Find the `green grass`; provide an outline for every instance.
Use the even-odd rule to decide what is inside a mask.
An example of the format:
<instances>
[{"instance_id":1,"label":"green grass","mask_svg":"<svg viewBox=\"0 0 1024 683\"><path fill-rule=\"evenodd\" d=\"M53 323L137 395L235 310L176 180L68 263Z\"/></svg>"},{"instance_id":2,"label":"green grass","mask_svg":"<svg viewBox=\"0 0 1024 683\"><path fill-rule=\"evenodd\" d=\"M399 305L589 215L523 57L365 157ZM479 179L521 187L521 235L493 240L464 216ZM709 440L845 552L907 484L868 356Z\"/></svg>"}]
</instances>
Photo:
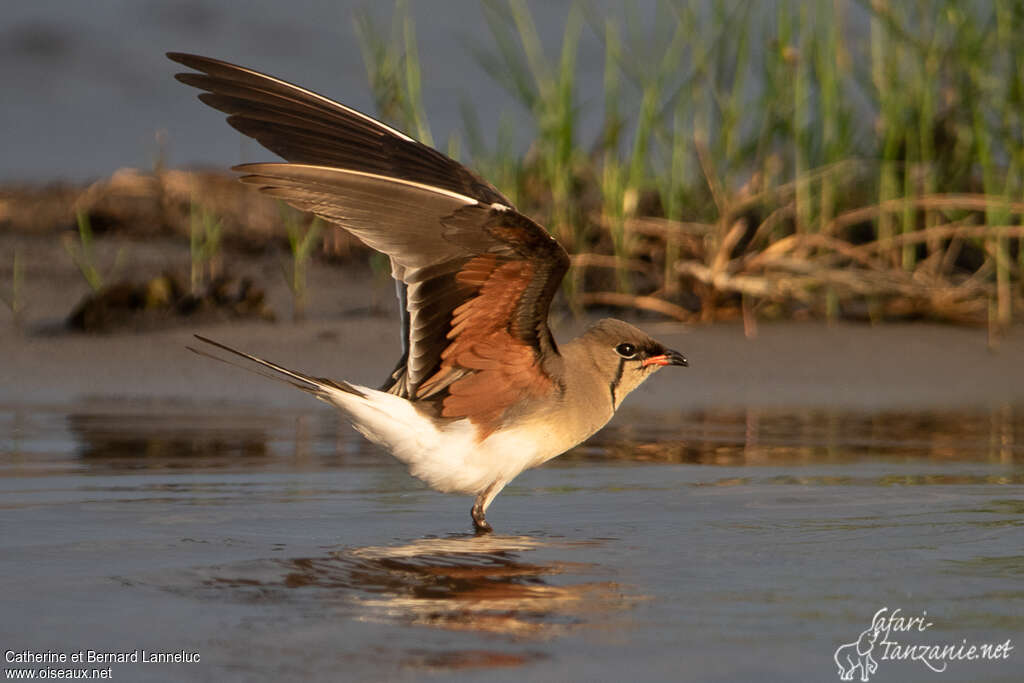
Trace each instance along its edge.
<instances>
[{"instance_id":1,"label":"green grass","mask_svg":"<svg viewBox=\"0 0 1024 683\"><path fill-rule=\"evenodd\" d=\"M76 215L77 229L77 241L73 235L65 235L63 244L66 251L93 292L97 292L101 290L109 279L113 277L119 269L123 254L123 249L118 250L114 262L106 272L101 271L98 257L95 250L95 242L89 214L84 211L78 211Z\"/></svg>"},{"instance_id":2,"label":"green grass","mask_svg":"<svg viewBox=\"0 0 1024 683\"><path fill-rule=\"evenodd\" d=\"M568 8L559 50L544 49L525 1L483 0L481 7L489 32L486 46L472 49L469 57L516 100L532 124L529 155L511 137L507 120L499 126L498 142L490 147L470 107L463 107L469 162L545 225L572 251L605 256L580 260L589 272L570 277L570 297L596 301L604 289L618 294L617 301L685 303L679 318L709 320L740 316L743 309L764 317L800 315L881 319L916 317L1008 326L1024 305L1024 46L1024 0L966 4L952 0L829 0L779 3L665 1L646 19L625 11L600 16L590 4L574 3ZM397 4L390 41L364 17L358 21L370 79L381 115L428 141L414 31L407 6ZM586 30L604 46L603 94L578 92L579 45ZM597 140L580 139L581 108L603 104L604 123Z\"/></svg>"},{"instance_id":3,"label":"green grass","mask_svg":"<svg viewBox=\"0 0 1024 683\"><path fill-rule=\"evenodd\" d=\"M211 210L193 201L190 205L190 290L193 295L199 295L203 286L216 278L220 269L220 253L223 230L223 221Z\"/></svg>"},{"instance_id":4,"label":"green grass","mask_svg":"<svg viewBox=\"0 0 1024 683\"><path fill-rule=\"evenodd\" d=\"M281 204L282 219L285 225L291 257L291 262L288 268L284 269L285 278L292 295L293 307L293 321L297 322L303 320L305 316L308 289L307 284L307 269L313 251L322 232L323 222L318 216L307 222L303 221L303 215Z\"/></svg>"},{"instance_id":5,"label":"green grass","mask_svg":"<svg viewBox=\"0 0 1024 683\"><path fill-rule=\"evenodd\" d=\"M395 4L395 9L389 35L377 24L371 13L365 9L354 13L355 28L379 116L385 121L402 129L421 142L433 146L433 141L422 103L421 75L414 24L406 0L398 0Z\"/></svg>"}]
</instances>

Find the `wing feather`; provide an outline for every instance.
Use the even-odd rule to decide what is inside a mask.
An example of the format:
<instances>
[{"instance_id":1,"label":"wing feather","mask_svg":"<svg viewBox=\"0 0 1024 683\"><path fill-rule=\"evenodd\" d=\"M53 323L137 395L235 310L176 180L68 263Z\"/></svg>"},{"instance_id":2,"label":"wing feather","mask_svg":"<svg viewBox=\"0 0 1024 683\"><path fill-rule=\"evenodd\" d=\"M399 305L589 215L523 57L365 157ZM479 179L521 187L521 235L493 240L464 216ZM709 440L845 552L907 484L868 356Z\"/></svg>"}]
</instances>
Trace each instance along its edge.
<instances>
[{"instance_id":1,"label":"wing feather","mask_svg":"<svg viewBox=\"0 0 1024 683\"><path fill-rule=\"evenodd\" d=\"M503 195L460 164L388 126L336 102L273 77L205 57L172 53L169 58L202 73L178 74L178 80L204 91L201 100L228 115L229 124L292 163L247 164L237 167L243 182L336 224L390 258L405 307L403 357L384 387L432 410L441 417L473 420L481 439L502 424L513 405L545 396L560 387L559 352L547 324L550 303L570 263L567 253L542 227L514 210Z\"/></svg>"},{"instance_id":2,"label":"wing feather","mask_svg":"<svg viewBox=\"0 0 1024 683\"><path fill-rule=\"evenodd\" d=\"M202 73L183 73L176 76L179 81L207 92L199 96L205 103L229 115L229 123L238 130L257 139L262 145L291 162L345 168L412 180L461 193L487 203L512 204L497 189L454 160L365 114L316 93L256 71L211 58L183 53L168 53L169 59Z\"/></svg>"}]
</instances>

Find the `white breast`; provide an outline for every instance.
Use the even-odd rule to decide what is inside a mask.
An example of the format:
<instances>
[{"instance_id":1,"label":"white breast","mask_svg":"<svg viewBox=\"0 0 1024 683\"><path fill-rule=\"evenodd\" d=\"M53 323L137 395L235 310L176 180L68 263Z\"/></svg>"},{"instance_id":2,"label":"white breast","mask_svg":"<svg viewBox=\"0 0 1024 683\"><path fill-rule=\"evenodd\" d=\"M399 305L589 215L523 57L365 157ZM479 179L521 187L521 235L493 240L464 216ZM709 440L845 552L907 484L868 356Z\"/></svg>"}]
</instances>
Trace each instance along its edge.
<instances>
[{"instance_id":1,"label":"white breast","mask_svg":"<svg viewBox=\"0 0 1024 683\"><path fill-rule=\"evenodd\" d=\"M410 473L438 491L477 495L495 482L507 483L525 469L536 466L562 453L574 444L562 444L542 431L519 427L499 431L478 442L476 427L467 419L444 423L440 428L428 417L422 414L405 398L359 386L354 387L366 397L327 388L323 399L339 408L357 430L369 440L382 446L407 466Z\"/></svg>"}]
</instances>

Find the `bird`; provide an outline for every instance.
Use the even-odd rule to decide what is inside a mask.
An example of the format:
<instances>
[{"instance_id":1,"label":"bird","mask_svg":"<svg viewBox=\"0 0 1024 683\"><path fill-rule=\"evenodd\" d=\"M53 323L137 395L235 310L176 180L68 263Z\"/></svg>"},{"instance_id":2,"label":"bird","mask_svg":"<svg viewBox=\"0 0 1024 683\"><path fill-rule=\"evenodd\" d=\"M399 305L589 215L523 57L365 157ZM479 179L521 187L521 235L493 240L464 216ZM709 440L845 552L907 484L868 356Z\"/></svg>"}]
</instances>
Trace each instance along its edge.
<instances>
[{"instance_id":1,"label":"bird","mask_svg":"<svg viewBox=\"0 0 1024 683\"><path fill-rule=\"evenodd\" d=\"M218 59L174 52L167 57L191 70L176 74L176 80L200 90L199 100L227 115L227 123L285 160L234 166L240 181L339 227L388 257L400 304L402 356L380 389L304 374L196 334L197 340L248 362L336 407L357 431L405 464L410 474L437 491L474 496L470 515L477 534L493 531L485 513L499 492L522 471L540 465L584 441L608 423L627 395L664 366L688 366L686 358L625 321L607 318L596 322L571 342L557 343L547 322L552 300L571 262L566 250L542 226L519 211L498 189L453 159L366 114L285 81Z\"/></svg>"}]
</instances>

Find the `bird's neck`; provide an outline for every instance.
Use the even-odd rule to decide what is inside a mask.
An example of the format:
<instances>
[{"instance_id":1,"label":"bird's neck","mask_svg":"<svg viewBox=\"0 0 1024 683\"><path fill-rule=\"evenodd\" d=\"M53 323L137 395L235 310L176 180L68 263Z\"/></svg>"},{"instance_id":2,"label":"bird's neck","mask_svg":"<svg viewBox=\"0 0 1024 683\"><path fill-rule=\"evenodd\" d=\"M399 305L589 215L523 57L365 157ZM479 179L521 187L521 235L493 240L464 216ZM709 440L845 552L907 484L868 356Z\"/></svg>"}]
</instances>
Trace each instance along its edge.
<instances>
[{"instance_id":1,"label":"bird's neck","mask_svg":"<svg viewBox=\"0 0 1024 683\"><path fill-rule=\"evenodd\" d=\"M577 429L588 436L602 427L610 420L621 396L613 404L613 396L607 375L590 348L578 338L561 346L561 354L563 358L563 379L564 393L563 408Z\"/></svg>"}]
</instances>

